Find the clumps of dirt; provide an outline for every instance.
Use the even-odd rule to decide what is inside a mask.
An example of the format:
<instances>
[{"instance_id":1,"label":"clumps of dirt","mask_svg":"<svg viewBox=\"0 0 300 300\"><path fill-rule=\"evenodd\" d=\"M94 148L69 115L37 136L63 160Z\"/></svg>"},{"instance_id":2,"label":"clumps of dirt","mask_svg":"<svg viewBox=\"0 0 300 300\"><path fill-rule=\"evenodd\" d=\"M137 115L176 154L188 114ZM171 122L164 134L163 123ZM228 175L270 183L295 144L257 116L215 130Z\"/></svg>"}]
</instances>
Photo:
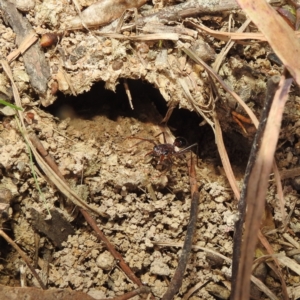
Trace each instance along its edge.
<instances>
[{"instance_id":1,"label":"clumps of dirt","mask_svg":"<svg viewBox=\"0 0 300 300\"><path fill-rule=\"evenodd\" d=\"M87 106L83 98L83 111L69 104L59 108L58 118L38 108L40 104L49 106L60 93L77 95L89 90L94 82L105 81L105 88L115 91L120 78L140 78L155 85L161 93L170 110L177 107L199 112L211 121L214 107L223 131L230 140L227 144L234 171L241 185L248 149L255 131L252 123L240 124L233 117L232 111L243 114L243 110L220 88L217 103L212 102L210 81L203 67L193 63L174 42L162 41L135 42L104 37L98 32L75 31L59 32L67 26L68 18L78 15L73 5L52 0L45 0L25 11L26 18L39 35L55 30L59 33L59 44L45 50L51 74L46 96L37 100L21 58L11 64L16 87L20 91L27 129L36 134L74 191L87 202L98 206L108 217L94 216L100 228L122 255L133 271L151 290L157 299L163 295L177 266L182 244L185 237L191 200L187 162L190 153L174 158L170 170L159 170L147 154L153 150L153 143L127 137L134 136L164 143L161 132L166 132L167 142L172 144L175 138L168 127L159 125L167 110L160 114L150 100L147 91L140 95L141 101L135 101L134 88L132 88L134 111L128 113L127 96L113 104L113 97L94 94L94 102ZM18 122L14 117L1 117L0 128L0 195L1 209L0 222L28 255L35 259L35 266L41 273L49 261L41 253L47 249L53 253L46 281L50 288L69 288L85 292L97 299L121 295L134 289L134 285L118 267L118 263L97 239L91 229L74 210L66 205L67 200L41 171L32 157L19 129ZM193 299L213 299L229 293L230 261L214 259L206 250L215 250L228 258L232 256L232 244L233 226L236 219L236 203L224 173L216 150L213 134L205 132L202 119L197 117L195 125L192 113L185 118L178 117L174 123L168 122L173 132L183 135L192 143L201 140L196 178L202 185L194 247L180 291L176 299L180 299L195 285L203 281L203 286L193 294ZM271 63L267 58L271 50L266 44L252 43L246 46L235 45L218 71L230 88L236 91L258 117L265 97L267 77L281 72L282 67ZM294 86L287 104L276 158L284 179L284 190L287 212L294 210L289 224L295 233L299 233L299 214L298 195L294 188L300 189L296 179L284 172L299 165L299 90ZM34 211L48 219L47 211L56 210L76 231L55 248L46 233L40 235L39 245L35 244L38 234L34 229L35 217ZM225 44L180 23L175 25L178 31L186 30L190 35L180 35L183 44L200 54L205 47L206 61L214 60ZM21 261L15 251L5 248L0 266L0 284L18 285ZM276 221L283 221L272 179L267 199L270 213L261 226L266 230L276 229ZM16 34L0 20L0 55L5 58L15 47ZM220 30L228 29L227 15L220 17L203 17L202 21ZM12 96L9 79L0 73L0 97L11 102ZM279 244L273 243L278 252L290 249L286 243ZM275 291L279 287L271 274L268 283ZM31 274L27 272L28 285L38 285ZM193 101L187 101L184 85L191 94ZM79 5L87 6L95 2L82 0ZM130 32L123 32L125 36L135 35ZM198 24L200 19L191 19Z\"/></svg>"},{"instance_id":2,"label":"clumps of dirt","mask_svg":"<svg viewBox=\"0 0 300 300\"><path fill-rule=\"evenodd\" d=\"M157 125L157 118L161 119L153 104L146 101L138 112L139 119L124 115L111 119L104 115L95 115L88 118L78 115L71 119L59 120L36 108L29 111L35 115L28 129L36 133L46 149L55 160L71 186L88 202L97 204L110 217L106 219L95 216L99 227L120 252L129 265L145 284L149 286L156 297L160 298L167 289L166 279L170 279L177 265L180 248L176 245L183 242L190 209L190 192L187 162L190 157L189 153L180 158L175 158L170 171L164 172L158 170L144 157L153 147L152 143L126 138L133 135L138 137L149 138L159 143L155 136L163 130L167 132L167 141L172 142L173 137L167 129ZM134 286L117 266L117 263L96 238L88 226L77 218L73 224L78 230L62 244L62 249L55 249L47 239L43 237L40 246L40 251L44 247L52 247L53 257L49 272L48 283L50 287L63 288L69 287L86 292L99 298L116 296L132 290ZM31 165L26 144L20 137L15 119L9 119L7 128L1 132L1 140L9 139L9 147L19 149L16 157L15 151L7 152L6 167L3 174L5 178L19 178L15 185L16 194L12 203L20 208L11 217L13 233L24 250L29 254L37 251L33 243L35 232L32 227L33 217L31 209L46 213L46 208L63 210L63 198L57 190L39 174L39 170L35 168L43 196L38 194L31 172ZM235 208L227 203L232 202L232 194L224 176L217 172L215 164L200 159L196 177L204 183L201 195L197 229L194 241L196 245L213 249L217 244L222 255L231 255L232 243L232 220ZM208 264L202 251L196 249L193 254L179 295L186 293L188 289L200 280L206 281L214 278L221 283L226 277L213 270L208 271ZM199 299L213 299L206 291L198 294ZM171 245L166 247L157 246L158 242L167 242ZM8 265L3 263L3 269L9 269ZM41 256L39 264L44 264ZM31 275L27 275L30 282ZM23 168L19 170L21 164Z\"/></svg>"}]
</instances>

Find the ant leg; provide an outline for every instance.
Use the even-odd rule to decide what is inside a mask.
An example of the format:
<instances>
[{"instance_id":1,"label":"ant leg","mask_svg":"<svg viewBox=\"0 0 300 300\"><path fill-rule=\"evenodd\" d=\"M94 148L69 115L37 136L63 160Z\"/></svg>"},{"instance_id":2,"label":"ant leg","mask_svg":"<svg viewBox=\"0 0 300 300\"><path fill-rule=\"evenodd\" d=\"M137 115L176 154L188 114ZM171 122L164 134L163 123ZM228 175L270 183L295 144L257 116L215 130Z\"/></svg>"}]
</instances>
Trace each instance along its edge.
<instances>
[{"instance_id":1,"label":"ant leg","mask_svg":"<svg viewBox=\"0 0 300 300\"><path fill-rule=\"evenodd\" d=\"M162 164L163 160L164 162L165 156L166 155L161 155L159 160L158 164Z\"/></svg>"},{"instance_id":2,"label":"ant leg","mask_svg":"<svg viewBox=\"0 0 300 300\"><path fill-rule=\"evenodd\" d=\"M160 135L164 135L163 136L164 143L162 144L166 144L167 142L166 141L165 132L161 132L155 136L154 137L156 138L160 136Z\"/></svg>"},{"instance_id":3,"label":"ant leg","mask_svg":"<svg viewBox=\"0 0 300 300\"><path fill-rule=\"evenodd\" d=\"M171 171L173 163L173 162L170 156L166 156L162 155L160 158L159 162L158 162L157 166L161 166L160 168L156 168L162 172L162 175L164 175L170 171Z\"/></svg>"},{"instance_id":4,"label":"ant leg","mask_svg":"<svg viewBox=\"0 0 300 300\"><path fill-rule=\"evenodd\" d=\"M194 147L196 147L198 153L198 143L193 143L195 144L189 145L189 146L174 153L173 155L176 155L174 156L179 155L185 153Z\"/></svg>"},{"instance_id":5,"label":"ant leg","mask_svg":"<svg viewBox=\"0 0 300 300\"><path fill-rule=\"evenodd\" d=\"M198 143L195 143L189 146L174 153L173 156L178 156L185 153L189 151L191 151L192 148L196 147L197 159L197 167L199 167L198 162Z\"/></svg>"},{"instance_id":6,"label":"ant leg","mask_svg":"<svg viewBox=\"0 0 300 300\"><path fill-rule=\"evenodd\" d=\"M145 157L152 154L153 152L153 150L145 154Z\"/></svg>"},{"instance_id":7,"label":"ant leg","mask_svg":"<svg viewBox=\"0 0 300 300\"><path fill-rule=\"evenodd\" d=\"M157 143L152 139L143 138L132 136L126 138L129 139L135 139L142 140L129 148L132 148L140 144L141 143L146 142L144 141L149 142L155 145L156 147Z\"/></svg>"},{"instance_id":8,"label":"ant leg","mask_svg":"<svg viewBox=\"0 0 300 300\"><path fill-rule=\"evenodd\" d=\"M149 142L155 145L155 146L160 143L155 142L155 141L156 140L152 139L143 138L139 137L132 136L125 138L128 139L135 139L142 140L131 147L133 147L136 146L141 143L145 141ZM164 143L166 143L166 139L165 134L166 133L162 132L155 136L155 138L156 138L161 135L163 135Z\"/></svg>"}]
</instances>

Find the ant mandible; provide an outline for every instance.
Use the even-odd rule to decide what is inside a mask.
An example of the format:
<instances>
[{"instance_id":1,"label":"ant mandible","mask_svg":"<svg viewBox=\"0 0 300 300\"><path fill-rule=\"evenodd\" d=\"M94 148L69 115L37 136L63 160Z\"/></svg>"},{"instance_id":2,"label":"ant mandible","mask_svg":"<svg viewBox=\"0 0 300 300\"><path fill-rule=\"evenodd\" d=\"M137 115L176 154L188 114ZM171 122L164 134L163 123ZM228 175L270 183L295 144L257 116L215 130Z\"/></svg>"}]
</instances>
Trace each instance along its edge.
<instances>
[{"instance_id":1,"label":"ant mandible","mask_svg":"<svg viewBox=\"0 0 300 300\"><path fill-rule=\"evenodd\" d=\"M194 147L197 147L197 153L198 151L198 143L195 143L184 148L182 147L187 146L187 142L185 138L181 137L176 137L173 144L167 143L164 132L161 132L161 133L155 136L156 137L160 136L162 134L164 139L164 143L163 144L159 144L154 141L156 140L137 137L132 136L127 138L134 139L138 139L143 141L147 141L153 144L154 144L153 150L147 153L145 156L151 155L157 158L159 158L158 163L158 165L162 165L166 162L168 161L171 166L172 162L172 157L180 156L181 155L187 152ZM183 148L177 151L175 147L182 148ZM140 142L134 145L135 146L142 142ZM197 161L198 163L198 158Z\"/></svg>"}]
</instances>

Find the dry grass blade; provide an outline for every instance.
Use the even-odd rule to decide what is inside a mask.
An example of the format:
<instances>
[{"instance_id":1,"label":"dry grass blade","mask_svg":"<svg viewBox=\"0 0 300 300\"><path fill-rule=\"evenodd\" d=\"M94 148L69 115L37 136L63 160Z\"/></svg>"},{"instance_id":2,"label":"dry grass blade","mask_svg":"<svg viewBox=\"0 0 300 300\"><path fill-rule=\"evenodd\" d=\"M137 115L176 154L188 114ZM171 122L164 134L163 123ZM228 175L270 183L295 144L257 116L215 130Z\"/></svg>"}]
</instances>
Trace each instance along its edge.
<instances>
[{"instance_id":1,"label":"dry grass blade","mask_svg":"<svg viewBox=\"0 0 300 300\"><path fill-rule=\"evenodd\" d=\"M225 256L214 250L204 247L196 245L193 245L191 249L202 250L205 252L211 253L225 260L226 262L231 263L232 261L231 259ZM166 247L183 247L183 243L164 242L157 241L159 242L153 242L153 244Z\"/></svg>"},{"instance_id":2,"label":"dry grass blade","mask_svg":"<svg viewBox=\"0 0 300 300\"><path fill-rule=\"evenodd\" d=\"M201 110L196 109L199 113L210 125L215 133L218 150L222 161L223 166L231 187L237 199L239 199L239 190L233 173L227 153L223 142L222 133L218 120L216 116L214 116L214 125L205 115ZM199 58L196 55L192 50L184 48L184 50L188 55L190 57L198 63L204 66L206 70L210 75L215 75L212 77L217 77L221 82L221 78L203 61ZM190 102L193 103L191 94L188 89L187 85L183 79L178 79L188 99L190 99ZM255 118L254 114L253 115Z\"/></svg>"},{"instance_id":3,"label":"dry grass blade","mask_svg":"<svg viewBox=\"0 0 300 300\"><path fill-rule=\"evenodd\" d=\"M268 80L266 98L263 112L262 113L261 121L257 131L254 139L249 157L247 166L245 172L244 180L241 192L241 196L238 204L239 220L235 224L234 244L233 249L233 254L232 277L232 287L234 291L237 283L238 270L240 261L243 230L243 225L245 220L246 206L246 194L248 186L249 178L252 169L255 162L258 151L258 146L260 143L266 125L267 115L269 111L272 100L274 96L280 80L279 76L273 76Z\"/></svg>"},{"instance_id":4,"label":"dry grass blade","mask_svg":"<svg viewBox=\"0 0 300 300\"><path fill-rule=\"evenodd\" d=\"M207 282L205 283L204 283L200 281L200 283L199 281L196 285L189 289L189 291L183 296L183 300L187 300L191 297L193 293L200 289L204 286L205 286Z\"/></svg>"},{"instance_id":5,"label":"dry grass blade","mask_svg":"<svg viewBox=\"0 0 300 300\"><path fill-rule=\"evenodd\" d=\"M197 37L198 34L196 30L194 30L184 27L174 27L163 25L158 23L148 22L150 23L146 23L144 27L138 28L142 31L149 34L149 33L153 34L154 33L175 33L180 35L189 36L194 38L198 38Z\"/></svg>"},{"instance_id":6,"label":"dry grass blade","mask_svg":"<svg viewBox=\"0 0 300 300\"><path fill-rule=\"evenodd\" d=\"M43 171L46 175L63 194L68 198L76 205L83 208L90 210L102 216L107 217L107 214L98 210L98 209L88 204L82 199L73 191L70 188L51 168L44 160L33 145L30 139L26 130L23 118L22 112L18 111L23 131L24 137L32 152L37 162ZM1 60L2 67L11 81L15 102L18 107L22 107L22 106L18 91L14 82L13 79L12 73L8 64L6 60Z\"/></svg>"},{"instance_id":7,"label":"dry grass blade","mask_svg":"<svg viewBox=\"0 0 300 300\"><path fill-rule=\"evenodd\" d=\"M248 299L250 292L250 278L252 270L253 255L257 240L257 236L262 216L264 209L266 192L268 187L268 180L272 167L274 154L276 147L281 125L282 116L289 89L292 82L291 78L286 79L283 74L279 84L279 88L276 92L268 117L266 126L259 151L254 165L249 177L249 182L246 193L247 209L247 213L245 227L245 234L242 246L241 263L239 267L236 285L232 299Z\"/></svg>"},{"instance_id":8,"label":"dry grass blade","mask_svg":"<svg viewBox=\"0 0 300 300\"><path fill-rule=\"evenodd\" d=\"M273 99L280 80L280 76L273 76L268 80L267 89L266 102L259 127L254 140L246 170L238 208L239 214L239 219L235 225L234 243L233 254L232 277L232 286L234 291L237 283L238 267L240 262L241 248L243 229L243 224L245 219L246 205L246 198L245 200L248 184L249 176L255 162L258 150L258 146L260 143L266 123L267 117L271 103L272 99ZM273 254L274 251L269 243L259 230L258 237L260 241L264 246L267 250L269 254ZM282 274L278 271L278 275L281 280L283 289L283 294L284 292L286 296L286 287L284 282L282 279ZM279 271L279 263L274 259L275 262ZM272 166L276 166L275 161Z\"/></svg>"},{"instance_id":9,"label":"dry grass blade","mask_svg":"<svg viewBox=\"0 0 300 300\"><path fill-rule=\"evenodd\" d=\"M283 191L281 180L281 176L278 169L276 162L274 160L273 165L273 169L275 181L277 189L277 192L279 200L280 210L281 210L283 227L286 227L287 220L286 215L285 208L284 210L285 203Z\"/></svg>"},{"instance_id":10,"label":"dry grass blade","mask_svg":"<svg viewBox=\"0 0 300 300\"><path fill-rule=\"evenodd\" d=\"M234 193L236 198L240 200L240 194L238 186L232 169L231 166L227 152L225 147L223 139L222 132L217 116L214 116L215 128L215 132L216 142L218 150L227 178Z\"/></svg>"},{"instance_id":11,"label":"dry grass blade","mask_svg":"<svg viewBox=\"0 0 300 300\"><path fill-rule=\"evenodd\" d=\"M245 40L254 40L263 42L267 41L267 39L263 33L255 32L256 33L250 32L245 33L239 32L238 33L239 29L237 32L224 32L213 30L209 28L202 24L196 24L192 23L193 25L199 29L204 31L210 35L218 39L226 41L230 40L234 41ZM300 32L299 31L294 33L299 39L300 35Z\"/></svg>"},{"instance_id":12,"label":"dry grass blade","mask_svg":"<svg viewBox=\"0 0 300 300\"><path fill-rule=\"evenodd\" d=\"M273 257L274 263L267 263L268 265L278 277L280 281L282 286L283 298L284 299L286 300L289 299L287 291L287 288L284 276L281 271L281 268L279 262L276 257L276 256L272 255L275 253L272 247L267 240L260 230L258 232L258 236L259 240L262 244L267 250L269 254Z\"/></svg>"},{"instance_id":13,"label":"dry grass blade","mask_svg":"<svg viewBox=\"0 0 300 300\"><path fill-rule=\"evenodd\" d=\"M191 200L190 217L188 222L186 235L181 255L179 259L178 266L166 292L162 298L162 300L169 300L173 299L176 294L179 290L181 286L183 279L184 274L188 261L192 246L193 236L196 228L196 224L198 211L199 194L197 185L195 168L195 164L193 160L190 163L189 167L190 183L192 199Z\"/></svg>"},{"instance_id":14,"label":"dry grass blade","mask_svg":"<svg viewBox=\"0 0 300 300\"><path fill-rule=\"evenodd\" d=\"M223 60L228 53L230 49L234 46L235 42L231 40L229 40L225 47L222 50L217 56L215 61L213 64L213 68L216 73L217 73L220 67ZM251 21L250 19L247 19L243 24L237 31L238 32L242 32L247 28Z\"/></svg>"},{"instance_id":15,"label":"dry grass blade","mask_svg":"<svg viewBox=\"0 0 300 300\"><path fill-rule=\"evenodd\" d=\"M277 55L294 78L299 85L300 83L300 60L298 59L300 54L300 43L294 32L285 21L266 1L244 0L237 0L237 1L243 10L255 24L264 35L272 48Z\"/></svg>"},{"instance_id":16,"label":"dry grass blade","mask_svg":"<svg viewBox=\"0 0 300 300\"><path fill-rule=\"evenodd\" d=\"M16 59L19 55L23 53L32 45L38 40L38 38L35 32L32 31L28 36L26 36L24 40L18 48L19 49L15 50L9 54L6 58L9 63Z\"/></svg>"},{"instance_id":17,"label":"dry grass blade","mask_svg":"<svg viewBox=\"0 0 300 300\"><path fill-rule=\"evenodd\" d=\"M234 91L229 88L218 74L213 70L202 60L198 57L194 51L183 46L183 44L179 42L179 45L181 45L188 56L192 59L197 63L203 66L207 72L211 75L211 77L218 81L224 89L225 90L233 96L236 100L244 109L250 118L256 128L258 127L258 120L257 118L252 111L247 105ZM279 172L275 162L274 161L274 166L273 170L275 175L276 183L277 187L278 195L280 202L282 214L282 218L284 219L285 218L284 207L284 199L282 189L282 184L281 184Z\"/></svg>"},{"instance_id":18,"label":"dry grass blade","mask_svg":"<svg viewBox=\"0 0 300 300\"><path fill-rule=\"evenodd\" d=\"M195 101L193 97L190 92L188 85L185 79L183 78L178 78L178 82L179 82L187 98L197 113L198 112L211 127L214 132L215 132L214 124L213 123L206 115L197 105L194 105Z\"/></svg>"},{"instance_id":19,"label":"dry grass blade","mask_svg":"<svg viewBox=\"0 0 300 300\"><path fill-rule=\"evenodd\" d=\"M202 111L195 108L197 112L199 112L200 115L204 117L204 118L212 128L215 134L218 149L222 162L223 166L231 187L237 199L239 199L240 194L230 163L224 144L222 136L222 132L217 118L218 117L214 116L214 121L215 125L210 121ZM178 79L187 97L190 101L192 103L193 103L191 94L190 93L186 83L183 79ZM200 65L205 64L205 69L207 65L207 71L210 73L209 74L213 73L214 74L221 80L218 76L212 69L201 60L202 61L197 61L195 62L202 64ZM190 53L191 50L185 48L191 55L197 59L196 55L194 53Z\"/></svg>"},{"instance_id":20,"label":"dry grass blade","mask_svg":"<svg viewBox=\"0 0 300 300\"><path fill-rule=\"evenodd\" d=\"M289 258L288 257L279 255L277 258L281 264L287 267L293 271L300 276L300 267L298 263L294 260Z\"/></svg>"},{"instance_id":21,"label":"dry grass blade","mask_svg":"<svg viewBox=\"0 0 300 300\"><path fill-rule=\"evenodd\" d=\"M79 18L81 21L81 23L82 27L89 31L88 27L86 25L80 9L80 6L77 0L73 0L72 3L73 1L76 10L78 14Z\"/></svg>"},{"instance_id":22,"label":"dry grass blade","mask_svg":"<svg viewBox=\"0 0 300 300\"><path fill-rule=\"evenodd\" d=\"M219 82L224 89L225 90L233 96L236 100L244 109L256 127L258 126L258 120L257 118L252 111L245 103L232 89L227 86L220 76L201 59L200 59L194 51L185 47L182 43L179 42L179 44L182 48L185 53L193 60L197 63L203 66L210 76Z\"/></svg>"},{"instance_id":23,"label":"dry grass blade","mask_svg":"<svg viewBox=\"0 0 300 300\"><path fill-rule=\"evenodd\" d=\"M258 121L256 117L253 113L243 101L241 101L240 97L234 92L229 88L226 85L220 77L208 66L200 59L196 55L194 52L189 49L184 48L184 51L195 61L200 64L204 66L208 73L214 78L220 82L224 89L230 93L245 109L248 114L252 120L252 121L257 128L258 125ZM215 125L216 133L219 127L218 135L216 137L218 148L226 174L233 190L237 198L239 199L239 191L236 185L236 182L230 164L223 141L219 139L222 138L221 128L218 126L218 122L219 121L215 120ZM278 186L278 191L282 191L281 183L278 179L276 182ZM280 197L281 207L284 202L282 193L280 193L281 199ZM236 264L239 262L239 254L235 259L233 263ZM275 167L274 172L278 175L278 169ZM240 225L240 231L243 227L243 221ZM268 242L267 244L267 249L271 248ZM283 289L284 291L284 286Z\"/></svg>"},{"instance_id":24,"label":"dry grass blade","mask_svg":"<svg viewBox=\"0 0 300 300\"><path fill-rule=\"evenodd\" d=\"M265 294L272 300L279 300L279 298L275 295L273 293L266 285L264 285L262 281L261 281L257 278L253 276L251 276L251 281ZM238 298L241 299L249 299L249 297L247 298Z\"/></svg>"},{"instance_id":25,"label":"dry grass blade","mask_svg":"<svg viewBox=\"0 0 300 300\"><path fill-rule=\"evenodd\" d=\"M30 133L32 134L29 134L29 138L33 145L44 159L47 163L52 169L61 179L61 180L65 181L65 179L61 173L57 165L52 157L45 149L43 145L36 135L34 133Z\"/></svg>"}]
</instances>

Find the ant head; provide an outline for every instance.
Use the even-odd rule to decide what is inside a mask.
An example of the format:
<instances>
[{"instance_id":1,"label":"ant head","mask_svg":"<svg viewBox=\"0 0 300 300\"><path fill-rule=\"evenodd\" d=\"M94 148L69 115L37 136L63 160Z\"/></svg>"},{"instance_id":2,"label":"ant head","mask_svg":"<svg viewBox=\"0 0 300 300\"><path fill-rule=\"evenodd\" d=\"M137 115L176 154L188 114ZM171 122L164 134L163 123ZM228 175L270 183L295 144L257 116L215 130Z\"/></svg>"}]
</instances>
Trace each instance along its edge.
<instances>
[{"instance_id":1,"label":"ant head","mask_svg":"<svg viewBox=\"0 0 300 300\"><path fill-rule=\"evenodd\" d=\"M188 144L186 139L182 137L176 137L173 144L175 144L173 145L179 148L182 148L186 146L188 145L186 144Z\"/></svg>"}]
</instances>

